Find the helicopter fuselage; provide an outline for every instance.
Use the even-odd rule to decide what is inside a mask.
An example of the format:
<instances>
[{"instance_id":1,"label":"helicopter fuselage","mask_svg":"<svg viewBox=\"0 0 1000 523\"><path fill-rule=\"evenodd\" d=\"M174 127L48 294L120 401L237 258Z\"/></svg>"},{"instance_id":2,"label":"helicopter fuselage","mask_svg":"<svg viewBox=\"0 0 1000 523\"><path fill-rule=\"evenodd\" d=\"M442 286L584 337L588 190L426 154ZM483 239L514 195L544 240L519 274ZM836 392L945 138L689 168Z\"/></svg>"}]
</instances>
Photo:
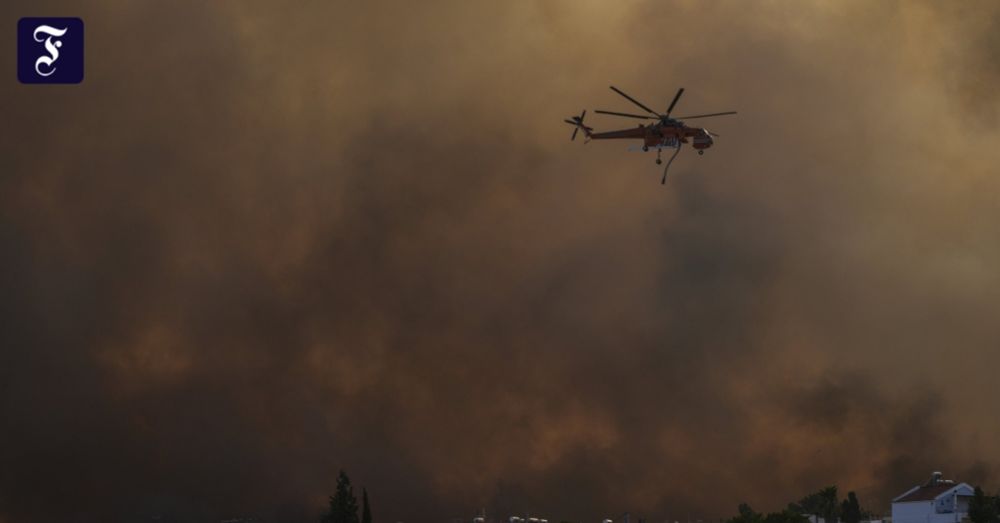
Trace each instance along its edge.
<instances>
[{"instance_id":1,"label":"helicopter fuselage","mask_svg":"<svg viewBox=\"0 0 1000 523\"><path fill-rule=\"evenodd\" d=\"M588 138L597 140L604 139L642 139L644 147L654 147L672 143L690 143L696 150L703 150L712 146L714 141L706 129L690 127L676 120L665 122L659 122L647 125L640 125L634 128L613 131L589 133Z\"/></svg>"}]
</instances>

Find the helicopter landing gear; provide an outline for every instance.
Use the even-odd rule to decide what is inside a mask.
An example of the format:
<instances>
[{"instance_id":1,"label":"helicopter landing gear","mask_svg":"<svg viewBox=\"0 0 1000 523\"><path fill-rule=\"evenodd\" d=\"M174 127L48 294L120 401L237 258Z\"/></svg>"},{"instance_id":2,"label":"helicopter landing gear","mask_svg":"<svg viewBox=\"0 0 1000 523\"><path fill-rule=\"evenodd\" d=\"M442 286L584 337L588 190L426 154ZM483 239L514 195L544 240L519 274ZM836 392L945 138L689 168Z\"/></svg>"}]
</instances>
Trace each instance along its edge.
<instances>
[{"instance_id":1,"label":"helicopter landing gear","mask_svg":"<svg viewBox=\"0 0 1000 523\"><path fill-rule=\"evenodd\" d=\"M655 161L656 164L658 165L662 164L661 153L662 149L658 147L657 152L657 157Z\"/></svg>"},{"instance_id":2,"label":"helicopter landing gear","mask_svg":"<svg viewBox=\"0 0 1000 523\"><path fill-rule=\"evenodd\" d=\"M698 153L700 156L703 155L704 155L704 150L699 150Z\"/></svg>"},{"instance_id":3,"label":"helicopter landing gear","mask_svg":"<svg viewBox=\"0 0 1000 523\"><path fill-rule=\"evenodd\" d=\"M642 151L644 152L648 152L648 146L644 145L642 147Z\"/></svg>"}]
</instances>

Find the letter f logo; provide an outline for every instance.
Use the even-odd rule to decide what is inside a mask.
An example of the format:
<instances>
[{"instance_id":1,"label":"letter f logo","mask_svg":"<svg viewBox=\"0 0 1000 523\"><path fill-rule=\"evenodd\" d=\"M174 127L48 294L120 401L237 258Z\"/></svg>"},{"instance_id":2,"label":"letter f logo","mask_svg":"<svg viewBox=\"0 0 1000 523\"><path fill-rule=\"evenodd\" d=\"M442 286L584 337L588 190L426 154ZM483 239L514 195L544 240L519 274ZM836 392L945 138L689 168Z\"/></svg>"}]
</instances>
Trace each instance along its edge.
<instances>
[{"instance_id":1,"label":"letter f logo","mask_svg":"<svg viewBox=\"0 0 1000 523\"><path fill-rule=\"evenodd\" d=\"M83 21L78 18L21 18L18 23L18 78L23 83L80 83L83 78Z\"/></svg>"},{"instance_id":2,"label":"letter f logo","mask_svg":"<svg viewBox=\"0 0 1000 523\"><path fill-rule=\"evenodd\" d=\"M44 42L45 50L49 53L48 56L40 56L35 62L35 69L36 73L44 77L49 76L55 72L54 62L59 58L58 48L62 47L62 40L53 40L53 37L62 37L68 30L68 28L59 29L46 25L40 25L33 31L33 39L37 42ZM39 67L43 65L50 66L49 72L45 72ZM48 38L40 37L39 34L48 35Z\"/></svg>"}]
</instances>

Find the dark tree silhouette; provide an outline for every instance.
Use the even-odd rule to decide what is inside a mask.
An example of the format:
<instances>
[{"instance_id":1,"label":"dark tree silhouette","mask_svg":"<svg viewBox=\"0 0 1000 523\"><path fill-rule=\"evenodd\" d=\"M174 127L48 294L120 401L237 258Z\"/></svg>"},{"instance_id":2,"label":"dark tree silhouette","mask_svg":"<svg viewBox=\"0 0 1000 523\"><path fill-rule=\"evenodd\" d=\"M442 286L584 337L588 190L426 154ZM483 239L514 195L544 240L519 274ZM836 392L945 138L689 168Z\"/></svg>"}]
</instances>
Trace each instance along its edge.
<instances>
[{"instance_id":1,"label":"dark tree silhouette","mask_svg":"<svg viewBox=\"0 0 1000 523\"><path fill-rule=\"evenodd\" d=\"M856 496L855 492L851 491L841 505L841 516L843 523L859 523L863 518L863 514Z\"/></svg>"},{"instance_id":2,"label":"dark tree silhouette","mask_svg":"<svg viewBox=\"0 0 1000 523\"><path fill-rule=\"evenodd\" d=\"M729 519L727 523L763 523L763 516L752 509L748 503L741 503L738 508L739 515L733 518Z\"/></svg>"},{"instance_id":3,"label":"dark tree silhouette","mask_svg":"<svg viewBox=\"0 0 1000 523\"><path fill-rule=\"evenodd\" d=\"M361 523L372 523L372 518L367 491L363 488L362 504L362 508Z\"/></svg>"},{"instance_id":4,"label":"dark tree silhouette","mask_svg":"<svg viewBox=\"0 0 1000 523\"><path fill-rule=\"evenodd\" d=\"M743 503L738 506L739 515L731 519L726 523L808 523L808 519L801 514L793 510L789 509L764 515L756 512L746 503Z\"/></svg>"},{"instance_id":5,"label":"dark tree silhouette","mask_svg":"<svg viewBox=\"0 0 1000 523\"><path fill-rule=\"evenodd\" d=\"M803 515L791 510L786 509L780 512L768 513L764 518L764 523L808 523L808 519Z\"/></svg>"},{"instance_id":6,"label":"dark tree silhouette","mask_svg":"<svg viewBox=\"0 0 1000 523\"><path fill-rule=\"evenodd\" d=\"M809 514L818 516L824 519L826 523L836 523L840 514L841 506L838 501L837 486L829 486L815 493L809 495L803 498L796 504L790 504L789 510L802 514Z\"/></svg>"},{"instance_id":7,"label":"dark tree silhouette","mask_svg":"<svg viewBox=\"0 0 1000 523\"><path fill-rule=\"evenodd\" d=\"M972 523L996 523L1000 522L1000 498L986 495L980 487L976 487L972 498L969 502L968 515Z\"/></svg>"},{"instance_id":8,"label":"dark tree silhouette","mask_svg":"<svg viewBox=\"0 0 1000 523\"><path fill-rule=\"evenodd\" d=\"M323 518L323 523L359 523L358 516L358 507L357 500L353 493L353 489L349 479L345 472L341 470L338 477L335 495L329 497L329 511Z\"/></svg>"}]
</instances>

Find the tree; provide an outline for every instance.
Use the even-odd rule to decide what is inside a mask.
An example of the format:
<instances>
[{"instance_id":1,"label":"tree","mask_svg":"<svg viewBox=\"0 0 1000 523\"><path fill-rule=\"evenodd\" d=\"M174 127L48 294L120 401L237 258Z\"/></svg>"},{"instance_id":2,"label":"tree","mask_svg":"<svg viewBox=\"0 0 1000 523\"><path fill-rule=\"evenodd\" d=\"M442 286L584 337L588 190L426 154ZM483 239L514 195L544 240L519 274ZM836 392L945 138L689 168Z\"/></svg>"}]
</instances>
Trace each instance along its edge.
<instances>
[{"instance_id":1,"label":"tree","mask_svg":"<svg viewBox=\"0 0 1000 523\"><path fill-rule=\"evenodd\" d=\"M363 488L362 504L362 508L361 523L372 523L372 517L370 509L368 497L366 489Z\"/></svg>"},{"instance_id":2,"label":"tree","mask_svg":"<svg viewBox=\"0 0 1000 523\"><path fill-rule=\"evenodd\" d=\"M803 515L788 509L778 512L771 513L764 515L756 512L746 503L739 504L739 515L728 520L728 523L808 523L808 519Z\"/></svg>"},{"instance_id":3,"label":"tree","mask_svg":"<svg viewBox=\"0 0 1000 523\"><path fill-rule=\"evenodd\" d=\"M808 523L809 519L805 516L789 509L786 509L780 512L770 513L764 517L763 523Z\"/></svg>"},{"instance_id":4,"label":"tree","mask_svg":"<svg viewBox=\"0 0 1000 523\"><path fill-rule=\"evenodd\" d=\"M353 489L349 479L345 472L341 470L338 477L335 495L329 497L329 513L324 516L323 521L326 523L359 523L358 516L358 509L357 500L353 493Z\"/></svg>"},{"instance_id":5,"label":"tree","mask_svg":"<svg viewBox=\"0 0 1000 523\"><path fill-rule=\"evenodd\" d=\"M757 513L746 503L741 503L738 508L739 515L731 519L726 523L763 523L763 517L761 514Z\"/></svg>"},{"instance_id":6,"label":"tree","mask_svg":"<svg viewBox=\"0 0 1000 523\"><path fill-rule=\"evenodd\" d=\"M973 498L969 501L968 516L972 523L996 523L1000 522L1000 500L996 497L986 495L980 487L976 487Z\"/></svg>"},{"instance_id":7,"label":"tree","mask_svg":"<svg viewBox=\"0 0 1000 523\"><path fill-rule=\"evenodd\" d=\"M829 486L818 491L803 498L796 504L791 504L788 509L801 514L806 514L815 515L824 519L826 523L835 523L840 515L840 505L836 486Z\"/></svg>"},{"instance_id":8,"label":"tree","mask_svg":"<svg viewBox=\"0 0 1000 523\"><path fill-rule=\"evenodd\" d=\"M863 514L856 496L855 492L851 491L841 505L841 516L843 523L860 523L863 517Z\"/></svg>"}]
</instances>

